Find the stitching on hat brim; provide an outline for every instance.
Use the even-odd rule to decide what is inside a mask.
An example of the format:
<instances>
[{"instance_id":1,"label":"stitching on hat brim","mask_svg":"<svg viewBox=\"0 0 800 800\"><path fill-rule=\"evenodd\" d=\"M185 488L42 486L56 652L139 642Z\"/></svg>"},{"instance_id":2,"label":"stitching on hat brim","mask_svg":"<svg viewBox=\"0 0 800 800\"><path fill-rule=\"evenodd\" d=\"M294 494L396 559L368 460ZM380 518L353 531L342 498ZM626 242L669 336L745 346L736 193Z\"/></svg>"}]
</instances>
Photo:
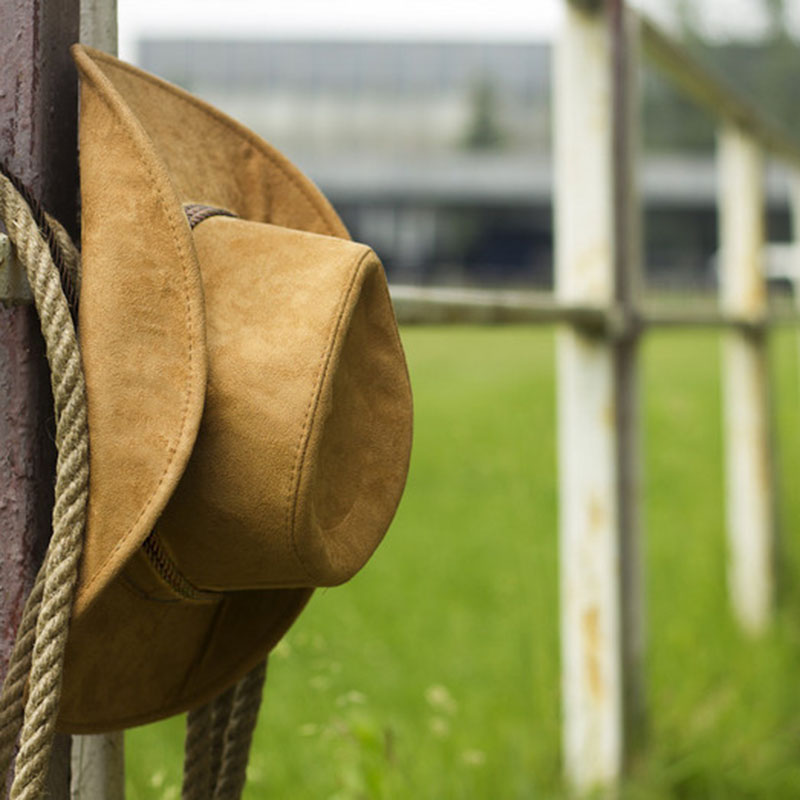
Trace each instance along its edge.
<instances>
[{"instance_id":1,"label":"stitching on hat brim","mask_svg":"<svg viewBox=\"0 0 800 800\"><path fill-rule=\"evenodd\" d=\"M75 601L75 614L83 613L97 597L91 597L91 590L103 578L107 585L125 565L121 564L107 576L109 563L113 561L123 547L129 544L129 540L144 516L151 512L158 498L163 505L170 499L157 497L175 461L175 457L187 433L187 423L198 378L205 388L205 369L197 370L200 362L194 350L194 341L197 334L192 323L192 309L203 316L202 304L192 303L187 265L193 263L199 283L199 266L193 253L186 250L186 238L191 243L188 226L184 219L186 237L181 235L167 200L153 170L153 165L141 158L141 163L148 173L155 188L174 238L180 259L186 312L184 318L188 341L187 351L190 373L189 387L185 393L179 432L167 453L165 466L148 501L94 574L82 588ZM131 135L135 134L138 148L150 151L156 164L160 163L156 152L146 133L125 104L120 103L126 112L121 114L119 106L111 101L109 96L120 96L110 81L82 50L81 46L73 46L73 53L83 78L93 86L98 96ZM199 410L196 416L192 441L196 436L202 414L203 400L201 396ZM181 207L175 192L175 207L182 217ZM165 171L163 176L170 185L169 175ZM191 450L190 446L184 456L187 461Z\"/></svg>"}]
</instances>

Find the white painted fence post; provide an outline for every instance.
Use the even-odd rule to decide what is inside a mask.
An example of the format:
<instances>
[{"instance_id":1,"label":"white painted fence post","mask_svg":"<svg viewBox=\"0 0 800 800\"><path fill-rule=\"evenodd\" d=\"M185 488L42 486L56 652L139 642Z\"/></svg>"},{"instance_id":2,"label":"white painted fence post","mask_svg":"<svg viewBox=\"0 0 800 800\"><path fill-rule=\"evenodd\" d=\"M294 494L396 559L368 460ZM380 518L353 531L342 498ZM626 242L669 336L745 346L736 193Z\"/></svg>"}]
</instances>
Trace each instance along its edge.
<instances>
[{"instance_id":1,"label":"white painted fence post","mask_svg":"<svg viewBox=\"0 0 800 800\"><path fill-rule=\"evenodd\" d=\"M561 328L557 343L559 415L561 630L564 768L569 787L581 795L598 788L613 788L621 775L634 721L643 717L641 670L643 631L637 500L639 475L637 436L636 339L632 312L638 263L638 212L632 175L636 110L632 76L637 47L622 2L609 2L607 12L567 3L564 29L557 44L554 77L556 292L560 302L594 304L621 311L623 336L618 339L576 326ZM612 60L612 41L627 61ZM612 34L614 13L622 23L616 38Z\"/></svg>"},{"instance_id":2,"label":"white painted fence post","mask_svg":"<svg viewBox=\"0 0 800 800\"><path fill-rule=\"evenodd\" d=\"M70 793L72 800L123 800L125 794L124 779L124 733L93 735L77 735L72 737ZM115 55L117 51L117 0L80 0L80 41Z\"/></svg>"},{"instance_id":3,"label":"white painted fence post","mask_svg":"<svg viewBox=\"0 0 800 800\"><path fill-rule=\"evenodd\" d=\"M773 477L770 450L770 424L766 343L765 332L738 330L723 334L723 381L727 522L729 554L728 579L731 603L737 619L746 632L754 635L763 632L770 620L774 593L774 563ZM723 310L743 315L758 323L766 313L766 289L762 264L765 240L764 218L763 159L759 146L746 132L729 124L720 131L718 145L720 253L719 260L720 300Z\"/></svg>"},{"instance_id":4,"label":"white painted fence post","mask_svg":"<svg viewBox=\"0 0 800 800\"><path fill-rule=\"evenodd\" d=\"M795 305L800 310L800 168L794 166L789 171L789 206L791 225L792 249L792 289ZM798 355L800 358L800 333L798 333Z\"/></svg>"}]
</instances>

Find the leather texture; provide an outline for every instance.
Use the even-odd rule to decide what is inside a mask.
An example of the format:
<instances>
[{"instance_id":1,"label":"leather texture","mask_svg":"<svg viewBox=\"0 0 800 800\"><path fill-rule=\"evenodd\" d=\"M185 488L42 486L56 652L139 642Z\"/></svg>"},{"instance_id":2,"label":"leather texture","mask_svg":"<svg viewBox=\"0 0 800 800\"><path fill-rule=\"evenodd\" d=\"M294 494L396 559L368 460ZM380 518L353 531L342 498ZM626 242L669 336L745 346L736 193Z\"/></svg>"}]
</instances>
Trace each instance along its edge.
<instances>
[{"instance_id":1,"label":"leather texture","mask_svg":"<svg viewBox=\"0 0 800 800\"><path fill-rule=\"evenodd\" d=\"M251 132L185 92L99 52L78 45L72 50L82 80L80 120L83 276L80 305L80 338L87 383L90 441L90 496L85 548L66 661L59 727L72 733L111 730L163 718L206 701L244 675L278 642L316 588L344 582L363 566L388 529L404 487L411 445L412 407L408 375L382 266L370 248L353 242L327 200L290 162ZM188 202L222 208L237 216L210 216L191 230L181 207Z\"/></svg>"}]
</instances>

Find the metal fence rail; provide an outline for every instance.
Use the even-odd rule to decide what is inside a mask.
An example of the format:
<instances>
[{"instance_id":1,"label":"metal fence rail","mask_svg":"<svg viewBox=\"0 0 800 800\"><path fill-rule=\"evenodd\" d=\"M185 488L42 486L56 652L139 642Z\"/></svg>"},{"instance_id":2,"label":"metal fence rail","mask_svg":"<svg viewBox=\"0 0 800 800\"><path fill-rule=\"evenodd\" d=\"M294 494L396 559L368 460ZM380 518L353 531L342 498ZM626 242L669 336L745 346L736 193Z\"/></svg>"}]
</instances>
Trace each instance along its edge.
<instances>
[{"instance_id":1,"label":"metal fence rail","mask_svg":"<svg viewBox=\"0 0 800 800\"><path fill-rule=\"evenodd\" d=\"M555 241L555 295L527 292L392 287L398 317L405 323L558 324L557 351L563 738L564 767L568 783L578 795L617 785L646 716L642 667L645 645L639 506L639 461L638 344L643 332L660 327L716 327L722 329L723 406L730 602L744 633L757 638L770 622L775 593L773 568L775 532L766 336L775 325L800 324L800 312L768 308L762 259L765 245L764 204L764 159L772 156L790 171L794 239L800 241L800 145L658 28L620 0L567 0L563 27L554 53ZM717 166L721 285L716 308L664 308L644 302L641 291L641 209L636 193L640 60L644 54L684 92L718 119Z\"/></svg>"},{"instance_id":2,"label":"metal fence rail","mask_svg":"<svg viewBox=\"0 0 800 800\"><path fill-rule=\"evenodd\" d=\"M406 325L470 324L540 324L569 323L612 335L621 330L621 310L613 306L561 303L551 294L533 290L486 289L411 286L394 284L389 288L399 323ZM677 308L657 301L642 300L633 315L633 322L640 328L733 328L755 333L771 327L786 326L800 326L800 310L783 308L771 309L762 315L754 316L700 303L694 306Z\"/></svg>"}]
</instances>

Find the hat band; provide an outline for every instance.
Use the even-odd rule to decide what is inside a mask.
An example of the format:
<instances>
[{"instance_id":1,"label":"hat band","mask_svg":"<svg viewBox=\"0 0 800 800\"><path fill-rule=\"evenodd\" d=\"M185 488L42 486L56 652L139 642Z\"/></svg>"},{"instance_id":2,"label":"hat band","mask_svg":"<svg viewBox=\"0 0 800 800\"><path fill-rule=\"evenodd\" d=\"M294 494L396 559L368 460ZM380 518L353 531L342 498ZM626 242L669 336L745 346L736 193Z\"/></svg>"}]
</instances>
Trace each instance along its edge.
<instances>
[{"instance_id":1,"label":"hat band","mask_svg":"<svg viewBox=\"0 0 800 800\"><path fill-rule=\"evenodd\" d=\"M192 231L200 222L215 216L224 216L238 218L238 215L226 209L207 205L199 203L184 203L183 208Z\"/></svg>"}]
</instances>

